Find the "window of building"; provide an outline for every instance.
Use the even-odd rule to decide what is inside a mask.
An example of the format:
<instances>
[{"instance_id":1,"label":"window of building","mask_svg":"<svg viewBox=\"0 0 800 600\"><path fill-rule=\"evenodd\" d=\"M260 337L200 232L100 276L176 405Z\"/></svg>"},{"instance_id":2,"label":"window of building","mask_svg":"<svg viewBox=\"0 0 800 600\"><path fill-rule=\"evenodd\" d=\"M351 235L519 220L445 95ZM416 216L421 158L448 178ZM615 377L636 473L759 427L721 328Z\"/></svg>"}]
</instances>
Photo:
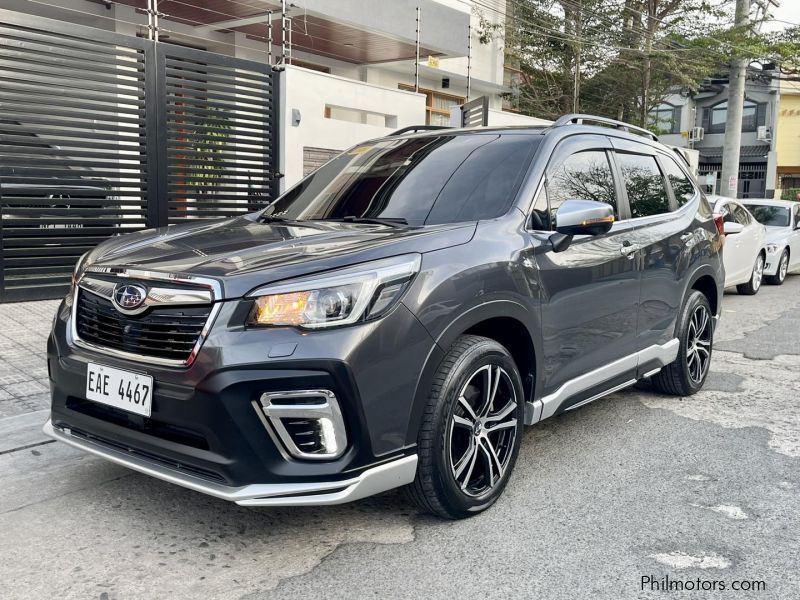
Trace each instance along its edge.
<instances>
[{"instance_id":1,"label":"window of building","mask_svg":"<svg viewBox=\"0 0 800 600\"><path fill-rule=\"evenodd\" d=\"M675 197L679 206L682 206L691 200L695 194L695 188L689 177L684 172L673 158L662 156L662 160L666 174L673 191Z\"/></svg>"},{"instance_id":2,"label":"window of building","mask_svg":"<svg viewBox=\"0 0 800 600\"><path fill-rule=\"evenodd\" d=\"M743 105L742 126L742 132L755 132L758 126L765 124L766 112L766 104L745 100ZM727 101L723 101L711 107L704 109L704 126L707 132L712 133L724 133L727 119Z\"/></svg>"},{"instance_id":3,"label":"window of building","mask_svg":"<svg viewBox=\"0 0 800 600\"><path fill-rule=\"evenodd\" d=\"M664 179L655 158L651 156L623 153L616 153L617 159L622 175L628 198L632 218L651 216L670 212L669 199L664 183Z\"/></svg>"},{"instance_id":4,"label":"window of building","mask_svg":"<svg viewBox=\"0 0 800 600\"><path fill-rule=\"evenodd\" d=\"M619 217L617 202L616 190L610 165L606 153L601 150L592 150L575 153L571 155L564 161L548 169L547 178L547 195L549 200L550 220L550 226L553 230L556 224L555 214L563 202L570 199L594 200L611 205L614 209L615 217Z\"/></svg>"},{"instance_id":5,"label":"window of building","mask_svg":"<svg viewBox=\"0 0 800 600\"><path fill-rule=\"evenodd\" d=\"M445 93L433 90L420 88L419 93L426 95L426 124L431 125L446 126L450 126L450 108L464 104L465 98L460 96ZM399 89L410 91L414 91L414 86L405 84L399 84Z\"/></svg>"},{"instance_id":6,"label":"window of building","mask_svg":"<svg viewBox=\"0 0 800 600\"><path fill-rule=\"evenodd\" d=\"M680 119L681 107L664 102L651 111L649 115L649 128L660 134L665 134L680 133Z\"/></svg>"}]
</instances>

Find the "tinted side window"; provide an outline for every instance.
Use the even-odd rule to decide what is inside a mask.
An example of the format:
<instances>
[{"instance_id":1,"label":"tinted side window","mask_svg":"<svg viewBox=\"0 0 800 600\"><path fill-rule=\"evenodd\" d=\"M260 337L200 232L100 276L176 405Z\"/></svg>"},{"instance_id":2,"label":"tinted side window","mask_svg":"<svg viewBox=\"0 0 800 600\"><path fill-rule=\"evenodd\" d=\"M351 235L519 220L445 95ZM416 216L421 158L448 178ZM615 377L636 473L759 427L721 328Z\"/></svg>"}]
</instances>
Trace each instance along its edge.
<instances>
[{"instance_id":1,"label":"tinted side window","mask_svg":"<svg viewBox=\"0 0 800 600\"><path fill-rule=\"evenodd\" d=\"M689 178L678 165L675 160L670 157L662 156L662 161L669 181L676 199L679 206L682 206L691 200L695 194L695 187Z\"/></svg>"},{"instance_id":2,"label":"tinted side window","mask_svg":"<svg viewBox=\"0 0 800 600\"><path fill-rule=\"evenodd\" d=\"M443 187L426 221L429 224L447 223L487 219L501 216L507 212L514 198L534 149L538 147L539 136L514 134L495 137L469 154Z\"/></svg>"},{"instance_id":3,"label":"tinted side window","mask_svg":"<svg viewBox=\"0 0 800 600\"><path fill-rule=\"evenodd\" d=\"M669 200L662 175L655 158L651 156L633 154L617 153L617 159L622 175L630 206L631 216L635 218L662 214L670 211Z\"/></svg>"},{"instance_id":4,"label":"tinted side window","mask_svg":"<svg viewBox=\"0 0 800 600\"><path fill-rule=\"evenodd\" d=\"M606 153L600 149L575 153L562 162L549 168L547 175L547 192L551 217L551 228L555 228L555 214L560 205L568 199L574 199L593 200L610 204L614 209L614 214L618 218L618 213L616 191L610 165Z\"/></svg>"}]
</instances>

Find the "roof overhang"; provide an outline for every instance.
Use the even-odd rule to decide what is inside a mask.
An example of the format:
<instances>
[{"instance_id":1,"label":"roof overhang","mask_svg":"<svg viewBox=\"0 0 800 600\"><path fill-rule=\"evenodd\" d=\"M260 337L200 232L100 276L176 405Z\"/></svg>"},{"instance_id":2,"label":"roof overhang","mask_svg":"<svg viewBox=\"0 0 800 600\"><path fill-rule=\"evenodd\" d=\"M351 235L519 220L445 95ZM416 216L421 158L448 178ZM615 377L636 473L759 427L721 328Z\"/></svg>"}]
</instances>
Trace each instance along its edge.
<instances>
[{"instance_id":1,"label":"roof overhang","mask_svg":"<svg viewBox=\"0 0 800 600\"><path fill-rule=\"evenodd\" d=\"M432 55L446 57L467 56L470 15L468 9L460 10L432 0L395 0L366 3L362 0L305 0L287 8L287 15L292 20L291 44L294 49L358 64L364 64L413 59L416 54L417 27L419 26L421 56ZM275 0L160 0L159 7L162 18L191 26L199 39L216 32L241 32L258 41L266 42L269 36L268 20L272 10L272 40L279 45L282 38L281 3ZM141 10L147 7L145 0L118 0ZM417 22L417 6L420 18Z\"/></svg>"}]
</instances>

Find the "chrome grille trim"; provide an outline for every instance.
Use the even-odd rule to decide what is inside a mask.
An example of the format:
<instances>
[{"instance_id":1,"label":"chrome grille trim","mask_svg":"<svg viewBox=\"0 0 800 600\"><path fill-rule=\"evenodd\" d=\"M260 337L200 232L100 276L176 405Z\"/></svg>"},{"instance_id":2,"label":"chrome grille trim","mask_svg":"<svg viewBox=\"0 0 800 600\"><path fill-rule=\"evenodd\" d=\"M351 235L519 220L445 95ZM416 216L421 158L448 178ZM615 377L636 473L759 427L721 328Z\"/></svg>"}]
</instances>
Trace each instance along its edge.
<instances>
[{"instance_id":1,"label":"chrome grille trim","mask_svg":"<svg viewBox=\"0 0 800 600\"><path fill-rule=\"evenodd\" d=\"M221 295L221 286L216 280L198 277L181 277L168 274L133 269L89 267L79 278L73 290L72 303L68 333L68 341L75 346L114 357L143 363L174 367L188 367L194 362L222 306L221 302L215 302ZM81 339L77 329L77 315L80 289L109 300L115 283L91 277L92 272L119 277L179 283L205 287L204 291L182 288L154 287L149 289L147 299L153 297L152 302L147 307L211 304L211 309L203 327L187 359L172 359L129 352L104 346ZM138 313L120 311L120 315L134 315Z\"/></svg>"}]
</instances>

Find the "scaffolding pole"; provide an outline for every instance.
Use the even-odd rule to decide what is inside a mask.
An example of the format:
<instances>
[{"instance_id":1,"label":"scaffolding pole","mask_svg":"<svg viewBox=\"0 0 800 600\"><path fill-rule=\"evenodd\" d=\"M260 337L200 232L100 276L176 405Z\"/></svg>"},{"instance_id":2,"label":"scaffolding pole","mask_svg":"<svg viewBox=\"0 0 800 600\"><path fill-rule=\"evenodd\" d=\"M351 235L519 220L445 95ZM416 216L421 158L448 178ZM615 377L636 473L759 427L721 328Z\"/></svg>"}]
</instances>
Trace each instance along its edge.
<instances>
[{"instance_id":1,"label":"scaffolding pole","mask_svg":"<svg viewBox=\"0 0 800 600\"><path fill-rule=\"evenodd\" d=\"M471 90L471 62L472 46L471 23L468 26L468 45L467 68L467 83L466 98L466 102L470 102Z\"/></svg>"},{"instance_id":2,"label":"scaffolding pole","mask_svg":"<svg viewBox=\"0 0 800 600\"><path fill-rule=\"evenodd\" d=\"M281 30L282 28L281 43L282 48L281 57L281 64L286 65L288 61L289 50L288 45L290 44L287 33L287 25L289 21L287 17L286 4L286 0L282 0L281 5Z\"/></svg>"},{"instance_id":3,"label":"scaffolding pole","mask_svg":"<svg viewBox=\"0 0 800 600\"><path fill-rule=\"evenodd\" d=\"M273 40L272 21L273 11L269 9L268 14L268 34L267 38L268 54L268 63L270 67L273 65Z\"/></svg>"},{"instance_id":4,"label":"scaffolding pole","mask_svg":"<svg viewBox=\"0 0 800 600\"><path fill-rule=\"evenodd\" d=\"M416 33L415 56L414 74L415 84L415 92L419 93L419 71L420 49L420 8L416 6Z\"/></svg>"}]
</instances>

